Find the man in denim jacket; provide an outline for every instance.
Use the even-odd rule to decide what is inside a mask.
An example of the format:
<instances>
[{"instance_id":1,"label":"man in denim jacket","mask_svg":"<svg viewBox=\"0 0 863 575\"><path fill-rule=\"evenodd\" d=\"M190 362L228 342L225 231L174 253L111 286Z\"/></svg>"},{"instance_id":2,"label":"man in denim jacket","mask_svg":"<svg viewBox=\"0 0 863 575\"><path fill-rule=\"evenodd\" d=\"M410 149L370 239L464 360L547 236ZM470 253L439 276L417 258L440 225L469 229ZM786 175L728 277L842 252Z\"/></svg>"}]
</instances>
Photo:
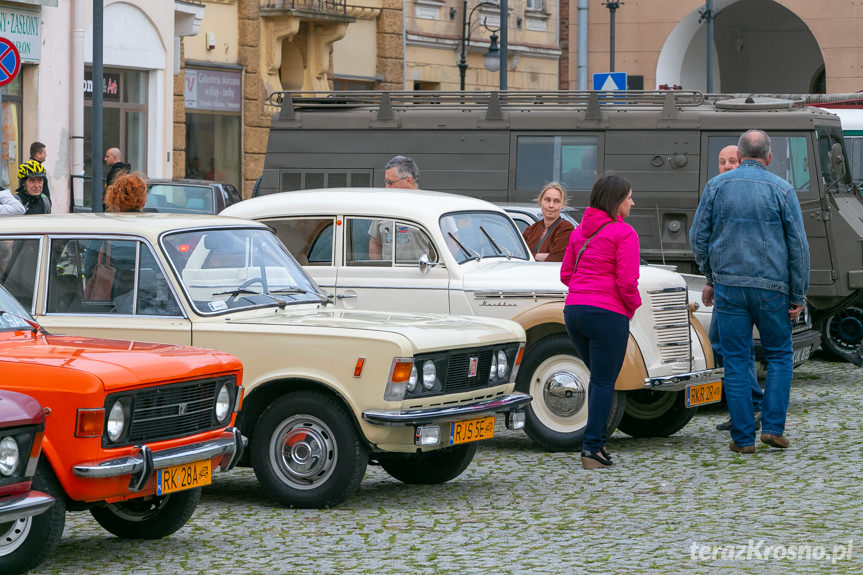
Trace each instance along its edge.
<instances>
[{"instance_id":1,"label":"man in denim jacket","mask_svg":"<svg viewBox=\"0 0 863 575\"><path fill-rule=\"evenodd\" d=\"M750 350L753 324L758 327L767 366L767 375L762 403L762 442L773 447L786 448L791 443L783 436L792 377L792 350L791 323L802 311L809 282L809 252L800 206L793 186L766 169L772 157L769 136L760 130L749 130L741 136L738 143L740 166L708 181L700 200L690 232L690 243L698 265L713 287L719 332L724 356L726 397L732 422L730 449L739 453L754 453L755 423L751 398L752 376Z\"/></svg>"}]
</instances>

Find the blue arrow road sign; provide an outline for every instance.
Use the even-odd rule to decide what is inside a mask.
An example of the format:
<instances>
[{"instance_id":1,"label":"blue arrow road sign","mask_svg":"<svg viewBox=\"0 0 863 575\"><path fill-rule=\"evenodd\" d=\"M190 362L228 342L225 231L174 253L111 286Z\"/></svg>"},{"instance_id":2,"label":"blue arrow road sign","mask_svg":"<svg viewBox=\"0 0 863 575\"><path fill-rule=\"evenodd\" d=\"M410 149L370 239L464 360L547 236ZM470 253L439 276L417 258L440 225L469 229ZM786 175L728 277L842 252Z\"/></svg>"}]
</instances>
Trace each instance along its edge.
<instances>
[{"instance_id":1,"label":"blue arrow road sign","mask_svg":"<svg viewBox=\"0 0 863 575\"><path fill-rule=\"evenodd\" d=\"M603 91L627 90L627 76L625 72L613 72L611 73L597 73L593 74L593 90Z\"/></svg>"},{"instance_id":2,"label":"blue arrow road sign","mask_svg":"<svg viewBox=\"0 0 863 575\"><path fill-rule=\"evenodd\" d=\"M9 40L5 38L0 38L0 87L9 83L16 77L20 69L21 63L20 55L14 44Z\"/></svg>"}]
</instances>

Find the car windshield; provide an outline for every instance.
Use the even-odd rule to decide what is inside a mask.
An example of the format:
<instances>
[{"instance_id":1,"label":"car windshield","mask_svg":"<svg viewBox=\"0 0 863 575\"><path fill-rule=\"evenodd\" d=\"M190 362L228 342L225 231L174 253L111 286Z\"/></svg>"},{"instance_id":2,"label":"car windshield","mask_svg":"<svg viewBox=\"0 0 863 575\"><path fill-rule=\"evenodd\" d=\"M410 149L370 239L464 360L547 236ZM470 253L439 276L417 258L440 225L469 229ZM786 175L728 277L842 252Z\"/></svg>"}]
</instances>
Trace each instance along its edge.
<instances>
[{"instance_id":1,"label":"car windshield","mask_svg":"<svg viewBox=\"0 0 863 575\"><path fill-rule=\"evenodd\" d=\"M10 293L0 285L0 331L10 331L24 329L31 329L33 326L27 322L35 322L31 316Z\"/></svg>"},{"instance_id":2,"label":"car windshield","mask_svg":"<svg viewBox=\"0 0 863 575\"><path fill-rule=\"evenodd\" d=\"M193 306L200 314L211 314L257 307L326 301L326 297L271 231L266 229L218 228L178 232L164 235L162 245Z\"/></svg>"},{"instance_id":3,"label":"car windshield","mask_svg":"<svg viewBox=\"0 0 863 575\"><path fill-rule=\"evenodd\" d=\"M153 183L149 185L145 209L149 211L196 214L214 214L214 206L213 191L209 186Z\"/></svg>"},{"instance_id":4,"label":"car windshield","mask_svg":"<svg viewBox=\"0 0 863 575\"><path fill-rule=\"evenodd\" d=\"M448 248L459 263L489 257L502 257L528 260L529 256L521 235L515 225L506 215L495 212L457 212L446 214L440 218L440 226Z\"/></svg>"}]
</instances>

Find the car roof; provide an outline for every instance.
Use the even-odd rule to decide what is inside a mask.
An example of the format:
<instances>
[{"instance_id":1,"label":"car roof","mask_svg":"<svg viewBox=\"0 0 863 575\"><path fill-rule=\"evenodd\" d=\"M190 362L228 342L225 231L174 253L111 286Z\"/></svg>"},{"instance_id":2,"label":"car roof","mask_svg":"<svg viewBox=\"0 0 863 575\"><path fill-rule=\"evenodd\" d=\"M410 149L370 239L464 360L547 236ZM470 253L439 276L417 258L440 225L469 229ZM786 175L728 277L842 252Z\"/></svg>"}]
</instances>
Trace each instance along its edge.
<instances>
[{"instance_id":1,"label":"car roof","mask_svg":"<svg viewBox=\"0 0 863 575\"><path fill-rule=\"evenodd\" d=\"M163 232L190 228L231 226L244 227L267 227L249 220L209 215L145 213L83 213L15 216L2 218L2 226L0 232L4 235L57 233L55 234L124 234L157 237Z\"/></svg>"},{"instance_id":2,"label":"car roof","mask_svg":"<svg viewBox=\"0 0 863 575\"><path fill-rule=\"evenodd\" d=\"M201 186L224 185L231 185L226 183L211 180L197 179L164 179L155 178L151 179L147 179L146 181L148 185L156 184L163 185L190 185Z\"/></svg>"},{"instance_id":3,"label":"car roof","mask_svg":"<svg viewBox=\"0 0 863 575\"><path fill-rule=\"evenodd\" d=\"M261 217L291 215L315 215L335 213L341 214L396 217L436 221L443 214L456 211L492 211L506 214L503 210L494 204L480 199L454 194L425 190L386 188L331 188L302 190L265 195L243 201L226 208L225 215L247 217Z\"/></svg>"}]
</instances>

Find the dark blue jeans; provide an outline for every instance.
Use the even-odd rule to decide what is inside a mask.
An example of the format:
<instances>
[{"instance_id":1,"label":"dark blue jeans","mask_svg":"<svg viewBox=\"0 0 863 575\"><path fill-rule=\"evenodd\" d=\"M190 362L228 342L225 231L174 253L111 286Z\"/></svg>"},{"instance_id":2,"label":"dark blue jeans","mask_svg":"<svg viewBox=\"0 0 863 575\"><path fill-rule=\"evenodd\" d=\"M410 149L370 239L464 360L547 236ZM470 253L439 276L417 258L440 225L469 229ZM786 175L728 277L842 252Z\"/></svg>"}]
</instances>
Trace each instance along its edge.
<instances>
[{"instance_id":1,"label":"dark blue jeans","mask_svg":"<svg viewBox=\"0 0 863 575\"><path fill-rule=\"evenodd\" d=\"M754 417L751 392L754 376L751 353L752 331L753 325L757 326L767 365L767 373L762 403L762 433L782 435L784 431L792 377L793 350L788 295L775 291L757 288L730 286L715 284L715 301L719 332L724 359L726 396L732 423L731 437L735 444L742 447L753 445L755 440Z\"/></svg>"},{"instance_id":2,"label":"dark blue jeans","mask_svg":"<svg viewBox=\"0 0 863 575\"><path fill-rule=\"evenodd\" d=\"M629 334L629 319L624 315L597 307L582 305L567 305L564 309L565 324L570 338L591 373L587 396L588 400L588 418L583 441L583 451L598 452L605 444L605 430L613 398L615 384L625 356Z\"/></svg>"},{"instance_id":3,"label":"dark blue jeans","mask_svg":"<svg viewBox=\"0 0 863 575\"><path fill-rule=\"evenodd\" d=\"M723 365L723 357L720 338L719 337L718 323L715 306L713 309L708 335L714 355L715 362L717 366ZM761 403L763 395L763 391L758 383L755 368L754 341L751 350L752 361L751 366L752 371L751 378L753 383L752 392L752 398L753 408L755 412L761 411Z\"/></svg>"}]
</instances>

